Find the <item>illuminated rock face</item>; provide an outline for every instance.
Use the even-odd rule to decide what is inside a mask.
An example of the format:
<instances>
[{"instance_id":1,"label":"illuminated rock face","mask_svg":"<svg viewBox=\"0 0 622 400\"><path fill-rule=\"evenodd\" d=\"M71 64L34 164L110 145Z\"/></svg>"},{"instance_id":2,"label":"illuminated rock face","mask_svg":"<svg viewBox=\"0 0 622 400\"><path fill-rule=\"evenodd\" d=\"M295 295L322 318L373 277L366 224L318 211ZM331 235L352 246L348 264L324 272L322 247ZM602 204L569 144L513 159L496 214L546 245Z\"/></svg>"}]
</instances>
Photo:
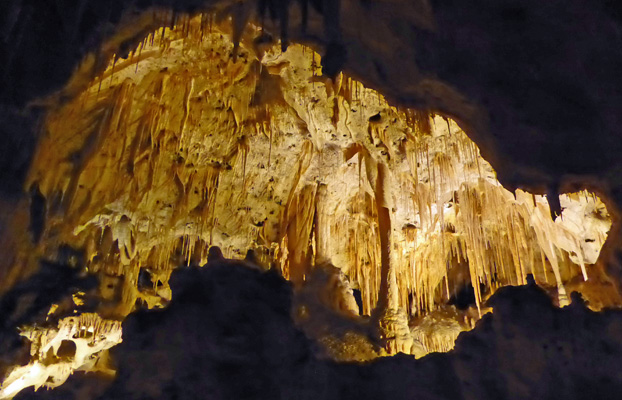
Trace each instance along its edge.
<instances>
[{"instance_id":1,"label":"illuminated rock face","mask_svg":"<svg viewBox=\"0 0 622 400\"><path fill-rule=\"evenodd\" d=\"M75 370L98 371L114 375L114 371L107 366L107 350L121 342L122 331L120 322L103 320L96 314L83 314L79 316L65 318L59 321L57 329L28 328L20 334L25 337L31 342L31 354L35 360L27 365L13 369L3 383L0 393L0 399L8 399L12 397L24 388L32 386L37 390L41 387L52 388L62 385Z\"/></svg>"},{"instance_id":2,"label":"illuminated rock face","mask_svg":"<svg viewBox=\"0 0 622 400\"><path fill-rule=\"evenodd\" d=\"M563 195L553 205L563 213L553 222L546 197L505 190L477 148L455 122L438 114L391 107L381 95L344 76L322 77L318 55L308 48L292 44L284 54L276 44L263 44L260 30L249 27L237 51L226 28L202 18L182 19L174 30L161 30L148 37L127 59L117 59L77 98L51 106L27 184L45 212L39 248L43 255L54 254L60 242L84 250L86 267L100 276L101 316L121 319L130 313L138 300L150 308L162 306L172 298L168 283L171 271L181 265L204 265L211 245L219 246L227 257L240 258L251 248L255 255L248 264L261 269L275 268L300 290L295 314L305 331L325 346L325 356L348 360L361 360L399 352L421 355L451 349L456 336L481 316L482 302L500 286L523 283L530 272L539 284L550 289L560 305L568 304L569 287L582 291L595 309L618 303L615 291L601 293L607 278L594 265L612 223L601 200L586 192ZM316 294L325 307L355 322L347 330L353 337L341 342L329 334L333 320L305 314L307 308L320 314L327 310L308 306ZM447 306L468 283L473 287L473 303L459 310ZM318 266L334 265L340 271L316 287L311 279ZM360 292L360 310L354 300L352 288ZM361 323L356 311L370 318ZM381 348L368 345L375 337Z\"/></svg>"},{"instance_id":3,"label":"illuminated rock face","mask_svg":"<svg viewBox=\"0 0 622 400\"><path fill-rule=\"evenodd\" d=\"M226 256L240 258L252 248L263 268L274 267L299 286L316 263L329 262L338 267L361 293L363 314L371 315L382 292L381 238L387 236L391 277L384 295L393 297L386 306L422 315L446 301L464 285L474 281L476 306L499 286L522 283L529 272L542 284L558 289L560 305L568 302L564 284L581 274L587 279L611 224L602 201L585 192L559 196L563 214L553 223L546 198L517 190L514 195L496 182L495 173L463 131L452 120L436 115L391 107L381 95L344 76L331 80L321 75L319 56L309 49L294 44L283 54L278 45L258 45L260 32L249 27L235 58L233 44L225 29L197 18L181 20L176 29L154 32L126 59L117 59L80 97L50 110L27 184L41 192L48 211L42 240L44 253L60 242L85 249L88 269L107 276L125 276L113 315L122 316L130 312L137 297L152 306L171 295L164 288L171 270L182 264L204 264L209 245L221 246ZM149 296L136 289L140 268L148 271L155 287ZM378 212L386 209L390 218L389 228L379 225Z\"/></svg>"},{"instance_id":4,"label":"illuminated rock face","mask_svg":"<svg viewBox=\"0 0 622 400\"><path fill-rule=\"evenodd\" d=\"M255 250L260 265L273 265L299 286L316 263L331 262L347 275L353 287L361 291L363 313L369 315L377 304L381 281L381 236L385 234L390 242L390 265L398 283L393 307L422 314L444 302L467 281L485 284L484 293L474 284L477 305L498 286L521 283L530 272L539 283L558 288L561 304L567 301L564 284L579 274L587 279L610 227L607 211L599 199L585 192L559 196L563 214L553 223L546 198L517 190L514 194L502 188L475 145L454 122L441 116L390 107L381 95L342 75L333 80L321 76L318 54L295 44L284 54L277 45L251 45L260 33L248 27L250 39L242 42L235 58L230 36L222 28L197 18L182 20L175 30L159 31L149 37L126 59L115 60L81 97L53 109L45 121L46 134L38 148L28 183L42 193L49 209L43 244L62 242L86 249L89 269L107 274L133 276L125 281L134 284L140 268L150 270L152 281L165 283L171 270L182 263L204 264L209 245L221 246L226 256L241 258L249 248ZM378 221L379 209L389 210L390 232L382 232ZM138 293L127 287L123 289L124 301L132 304Z\"/></svg>"}]
</instances>

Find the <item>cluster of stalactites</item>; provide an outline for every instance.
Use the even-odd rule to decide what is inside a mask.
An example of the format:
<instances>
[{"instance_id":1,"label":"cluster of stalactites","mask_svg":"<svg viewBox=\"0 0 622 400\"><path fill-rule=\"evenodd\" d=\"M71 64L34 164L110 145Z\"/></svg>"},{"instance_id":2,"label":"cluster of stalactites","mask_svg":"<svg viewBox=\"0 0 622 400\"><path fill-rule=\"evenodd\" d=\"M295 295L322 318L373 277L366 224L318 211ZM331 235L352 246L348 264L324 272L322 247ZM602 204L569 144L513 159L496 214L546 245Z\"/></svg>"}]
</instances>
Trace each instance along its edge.
<instances>
[{"instance_id":1,"label":"cluster of stalactites","mask_svg":"<svg viewBox=\"0 0 622 400\"><path fill-rule=\"evenodd\" d=\"M533 196L518 189L514 195L499 184L490 165L482 159L476 146L453 122L446 120L447 128L443 133L437 126L443 121L438 117L423 124L410 116L407 110L405 117L410 127L404 153L410 172L397 177L393 195L407 194L412 203L404 205L413 217L412 222L393 229L391 250L399 284L400 308L423 315L447 301L461 285L472 284L475 294L475 305L481 314L481 302L499 287L512 284L524 284L527 274L533 274L539 283L556 288L560 305L569 304L564 283L578 274L588 280L587 264L596 263L598 251L586 251L585 242L594 243L594 248L601 249L610 225L604 205L598 198L584 191L560 196L560 201L568 206L567 211L554 221L545 196ZM311 236L312 250L316 250L315 242L337 240L345 251L355 256L350 258L348 274L362 293L364 314L370 314L377 302L380 282L380 247L377 217L377 208L367 192L362 191L351 206L352 213L348 217L329 221L329 226L315 228L326 237ZM359 185L371 187L373 178L359 170L365 167L365 157L358 157ZM391 147L385 131L376 134L390 151ZM600 219L603 224L590 230L581 226ZM318 204L305 207L305 215L322 206ZM393 208L392 221L400 220L400 210Z\"/></svg>"},{"instance_id":2,"label":"cluster of stalactites","mask_svg":"<svg viewBox=\"0 0 622 400\"><path fill-rule=\"evenodd\" d=\"M269 107L259 110L250 106L259 70L245 52L236 63L231 60L232 44L216 38L222 34L206 27L210 20L203 19L197 24L186 18L175 30L164 28L150 35L124 60L115 60L81 97L48 118L46 129L51 132L71 132L63 142L51 140L40 147L37 156L37 165L57 165L55 170L35 170L30 185L36 185L47 200L52 222L60 216L65 226L75 225L72 234L83 234L89 225L99 228L90 239L97 247L89 252L89 261L101 261L111 253L118 254L112 262L127 266L138 254L136 243L146 236L155 241L145 256L156 263L154 269L168 269L169 262L163 254L177 245L167 245L184 237L183 252L192 253L196 243L207 237L207 242L212 242L210 229L215 222L214 208L221 172L244 164L248 150L248 135L270 135ZM202 43L211 41L206 53L198 55L202 62L200 70L170 73L166 71L139 73L140 62L177 46L188 52L186 41L197 39ZM136 221L136 213L115 210L110 206L121 198L134 209L155 210L163 202L172 211ZM219 137L219 132L226 132L227 142L206 143L206 136ZM181 215L191 215L192 226L179 226ZM158 198L157 188L162 188L174 194ZM59 154L68 154L61 162L55 162Z\"/></svg>"},{"instance_id":3,"label":"cluster of stalactites","mask_svg":"<svg viewBox=\"0 0 622 400\"><path fill-rule=\"evenodd\" d=\"M533 274L538 282L558 287L559 305L569 304L563 282L574 276L578 267L584 279L588 279L586 264L595 263L598 253L586 255L585 241L595 242L598 249L604 244L609 223L588 233L564 220L564 213L553 222L547 199L542 196L534 196L519 189L514 195L498 183L489 165L480 157L478 149L462 132L451 133L451 125L446 134L439 137L418 137L407 156L413 177L411 189L413 206L419 217L419 225L406 234L401 246L407 257L402 258L401 278L410 284L401 295L403 305L426 312L434 309L441 297L450 298L450 281L457 278L450 270L461 264L468 266L469 277L474 289L478 310L483 298L481 283L489 296L498 287L510 284L525 284L526 274ZM561 202L567 204L574 216L585 217L582 222L592 219L606 219L606 210L598 198L585 192L560 196ZM429 151L433 141L441 141L434 155ZM415 304L407 304L407 290L414 294Z\"/></svg>"},{"instance_id":4,"label":"cluster of stalactites","mask_svg":"<svg viewBox=\"0 0 622 400\"><path fill-rule=\"evenodd\" d=\"M256 248L266 265L274 261L285 277L301 284L315 264L331 260L345 271L362 296L362 312L369 315L376 306L381 282L381 235L376 185L378 165L386 165L390 178L382 191L391 219L391 262L398 281L399 308L423 315L448 299L459 284L473 282L477 306L499 286L524 282L526 274L533 273L538 281L558 287L561 305L566 301L563 282L578 264L587 279L587 264L595 262L584 255L583 238L560 221L552 222L545 197L505 191L475 145L454 122L424 111L402 110L389 106L382 96L342 74L330 80L317 72L317 53L295 45L286 53L239 42L239 35L227 36L209 17L181 18L173 29L162 28L147 37L126 59L115 59L81 97L50 114L45 124L49 134L39 148L30 180L48 201L49 226L59 227L63 240L86 247L88 269L112 275L130 274L135 285L141 268L150 270L154 286L166 282L172 269L182 265L204 265L210 245L220 245L227 257L242 257L247 248ZM334 169L322 172L322 161L331 146L341 148L342 159ZM573 195L567 199L585 210L602 207L597 198ZM134 288L123 291L124 301L132 306L141 293ZM338 170L356 179L334 180ZM602 246L606 229L591 240ZM148 305L156 300L143 294ZM344 190L332 188L338 182Z\"/></svg>"}]
</instances>

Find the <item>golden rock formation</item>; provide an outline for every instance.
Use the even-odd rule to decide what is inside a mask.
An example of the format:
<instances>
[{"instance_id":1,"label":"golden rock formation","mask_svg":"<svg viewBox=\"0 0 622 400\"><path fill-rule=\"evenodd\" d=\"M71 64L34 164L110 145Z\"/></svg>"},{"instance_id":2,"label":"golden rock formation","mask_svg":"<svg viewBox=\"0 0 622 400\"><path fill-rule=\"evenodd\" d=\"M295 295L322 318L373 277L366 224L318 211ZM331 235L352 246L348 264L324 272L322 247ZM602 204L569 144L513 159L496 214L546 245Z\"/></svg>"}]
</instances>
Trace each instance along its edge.
<instances>
[{"instance_id":1,"label":"golden rock formation","mask_svg":"<svg viewBox=\"0 0 622 400\"><path fill-rule=\"evenodd\" d=\"M333 79L322 76L317 53L301 45L290 45L285 53L277 43L266 42L263 30L249 25L242 35L206 17L181 18L176 26L151 33L127 58L114 58L103 75L96 77L82 94L51 107L43 124L44 131L28 179L28 187L37 188L46 201L45 229L36 254L52 254L61 243L84 250L87 270L100 276L101 316L122 319L141 301L150 308L164 305L172 297L167 282L174 267L205 264L210 246L219 246L227 258L241 258L252 248L255 266L278 269L305 296L319 295L322 304L369 331L373 326L384 349L380 352L354 345L362 357L334 356L343 359L368 359L381 354L409 353L421 356L431 351L448 351L460 331L469 329L485 309L483 301L499 287L525 283L528 274L554 294L560 306L568 304L569 285L590 300L590 287L608 279L594 266L612 223L601 200L586 191L559 195L560 214L553 221L547 197L503 188L475 145L455 121L428 110L399 109L388 104L381 94L342 74ZM469 311L447 311L445 304L469 283L473 287L475 303ZM312 284L310 277L329 262L339 270ZM614 294L593 299L595 308L611 305L619 300ZM153 288L139 287L138 280L146 271ZM354 305L353 289L360 291L360 310ZM332 296L324 292L334 285L340 294ZM299 322L305 325L305 309L300 309ZM370 320L360 325L358 311ZM11 377L2 390L9 390Z\"/></svg>"},{"instance_id":2,"label":"golden rock formation","mask_svg":"<svg viewBox=\"0 0 622 400\"><path fill-rule=\"evenodd\" d=\"M120 321L104 320L96 314L83 314L75 317L68 317L59 321L57 328L27 328L21 334L31 342L31 348L30 352L34 359L29 364L15 368L11 371L3 383L0 393L0 399L6 399L11 398L22 389L29 386L52 388L62 385L75 370L98 371L114 374L114 370L109 369L107 362L106 350L121 342L122 333Z\"/></svg>"}]
</instances>

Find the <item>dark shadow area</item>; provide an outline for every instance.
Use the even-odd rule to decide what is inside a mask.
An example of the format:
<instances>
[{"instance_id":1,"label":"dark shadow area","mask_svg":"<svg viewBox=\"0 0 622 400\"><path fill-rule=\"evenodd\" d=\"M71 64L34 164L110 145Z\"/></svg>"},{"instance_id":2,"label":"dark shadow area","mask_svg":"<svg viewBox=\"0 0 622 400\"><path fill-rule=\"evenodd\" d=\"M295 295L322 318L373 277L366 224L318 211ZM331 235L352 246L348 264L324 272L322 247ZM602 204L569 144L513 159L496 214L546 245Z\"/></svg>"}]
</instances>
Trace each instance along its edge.
<instances>
[{"instance_id":1,"label":"dark shadow area","mask_svg":"<svg viewBox=\"0 0 622 400\"><path fill-rule=\"evenodd\" d=\"M467 283L459 287L455 292L450 298L448 302L449 305L453 305L459 310L466 310L472 307L476 307L476 300L475 291L473 286L471 282L467 282ZM480 293L485 293L487 289L485 284L480 284Z\"/></svg>"},{"instance_id":2,"label":"dark shadow area","mask_svg":"<svg viewBox=\"0 0 622 400\"><path fill-rule=\"evenodd\" d=\"M357 305L358 305L359 311L359 315L363 315L363 304L362 295L360 289L353 289L353 295Z\"/></svg>"},{"instance_id":3,"label":"dark shadow area","mask_svg":"<svg viewBox=\"0 0 622 400\"><path fill-rule=\"evenodd\" d=\"M579 296L573 295L572 305L562 309L553 306L548 295L531 281L527 286L501 288L489 301L495 313L486 315L472 331L461 334L454 351L444 354L433 354L418 360L406 355L384 358L363 364L343 364L319 360L313 355L311 342L294 326L290 317L291 285L274 273L252 270L239 263L223 259L203 268L185 268L175 271L172 280L174 299L167 309L156 311L140 311L133 314L124 322L123 342L112 350L118 366L118 375L114 381L97 380L92 374L76 373L58 390L33 392L31 388L19 394L16 399L84 399L82 392L98 399L317 399L448 399L610 399L622 389L622 378L617 370L622 363L622 311L595 313L586 308Z\"/></svg>"}]
</instances>

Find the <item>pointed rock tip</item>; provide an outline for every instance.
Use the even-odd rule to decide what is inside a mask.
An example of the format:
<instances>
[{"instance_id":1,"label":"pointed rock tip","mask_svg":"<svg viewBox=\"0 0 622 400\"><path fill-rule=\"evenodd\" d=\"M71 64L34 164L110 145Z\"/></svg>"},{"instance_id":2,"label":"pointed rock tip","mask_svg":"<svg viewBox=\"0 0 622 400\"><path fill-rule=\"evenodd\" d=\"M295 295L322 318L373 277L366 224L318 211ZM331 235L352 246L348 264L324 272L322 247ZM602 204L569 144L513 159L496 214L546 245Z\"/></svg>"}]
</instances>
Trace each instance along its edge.
<instances>
[{"instance_id":1,"label":"pointed rock tip","mask_svg":"<svg viewBox=\"0 0 622 400\"><path fill-rule=\"evenodd\" d=\"M218 246L213 246L209 248L207 257L208 263L213 262L225 260L223 254L221 250Z\"/></svg>"}]
</instances>

